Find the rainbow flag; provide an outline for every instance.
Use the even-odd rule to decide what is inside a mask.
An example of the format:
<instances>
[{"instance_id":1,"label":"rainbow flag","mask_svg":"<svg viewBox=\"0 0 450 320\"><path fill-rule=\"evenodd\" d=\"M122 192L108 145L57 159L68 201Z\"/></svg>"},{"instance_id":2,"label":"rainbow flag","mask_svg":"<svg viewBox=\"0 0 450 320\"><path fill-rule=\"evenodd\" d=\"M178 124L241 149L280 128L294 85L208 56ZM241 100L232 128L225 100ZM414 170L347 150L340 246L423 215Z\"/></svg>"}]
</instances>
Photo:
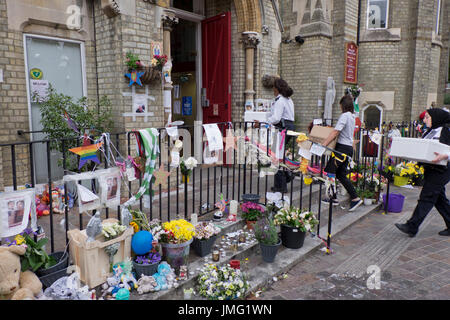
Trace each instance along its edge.
<instances>
[{"instance_id":1,"label":"rainbow flag","mask_svg":"<svg viewBox=\"0 0 450 320\"><path fill-rule=\"evenodd\" d=\"M100 143L88 145L70 149L68 150L80 156L79 170L87 161L91 160L99 164L100 164L100 162L98 158L96 153L101 146L102 146L103 142L100 142Z\"/></svg>"},{"instance_id":2,"label":"rainbow flag","mask_svg":"<svg viewBox=\"0 0 450 320\"><path fill-rule=\"evenodd\" d=\"M300 162L295 161L290 159L287 157L285 157L285 163L289 165L294 167L298 167L300 166Z\"/></svg>"}]
</instances>

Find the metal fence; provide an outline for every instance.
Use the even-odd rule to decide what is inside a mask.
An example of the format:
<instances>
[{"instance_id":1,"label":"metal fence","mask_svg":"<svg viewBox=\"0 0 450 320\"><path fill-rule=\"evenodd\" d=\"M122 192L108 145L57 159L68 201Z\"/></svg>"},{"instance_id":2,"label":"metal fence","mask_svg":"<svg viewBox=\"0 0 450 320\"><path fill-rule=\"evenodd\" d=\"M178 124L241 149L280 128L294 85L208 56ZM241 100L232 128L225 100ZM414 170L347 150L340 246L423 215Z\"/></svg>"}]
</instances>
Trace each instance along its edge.
<instances>
[{"instance_id":1,"label":"metal fence","mask_svg":"<svg viewBox=\"0 0 450 320\"><path fill-rule=\"evenodd\" d=\"M249 163L245 154L243 163L238 163L238 151L233 148L232 161L228 163L229 159L224 159L223 165L201 165L193 169L190 181L182 181L182 175L178 166L167 180L167 191L160 185L151 196L149 208L145 208L141 197L138 207L152 219L157 218L164 222L176 217L189 219L192 212L201 216L213 211L221 193L225 199L241 200L242 194L250 193L263 194L263 204L268 205L265 195L273 184L272 178L267 175L260 177L261 167L254 163ZM59 144L64 175L71 173L66 163L70 147L81 145L80 136L55 140L45 140L0 144L0 152L10 151L11 156L10 163L11 167L12 189L17 191L18 185L17 170L29 171L29 187L36 187L34 151L38 148L45 151L47 163L47 175L45 183L53 188L60 178L52 176L52 168L51 151L54 143ZM372 177L377 168L382 167L389 142L389 131L396 127L401 131L403 136L417 137L419 133L416 129L416 123L383 124L381 144L376 146L368 137L369 130L361 129L356 139L360 140L355 147L356 151L353 157L359 171L362 167L364 177L367 170L372 170ZM67 230L74 228L84 229L90 217L78 213L76 207L68 208L70 186L64 181L64 214L55 214L52 197L49 197L50 212L46 224L45 230L50 240L50 252L55 252L55 244L68 243ZM105 153L100 155L101 164L95 168L107 168L111 166L110 152L109 148L115 149L116 157L121 153L124 157L138 155L133 147L134 131L110 134L110 145L105 144ZM294 179L289 183L288 196L294 200L294 195L298 196L298 203L290 203L297 207L311 210L312 203L318 203L319 221L321 208L322 184L319 184L318 197L313 196L313 184L304 185L302 173L298 173L301 179ZM166 151L168 158L173 144L172 139L166 139L167 133L165 128L159 128L158 142L161 149L155 169L164 163L163 155ZM250 122L217 123L224 138L229 128L246 133L254 125ZM192 133L194 145L201 143L201 158L203 163L203 152L207 144L202 128L199 135L195 135L195 126L180 126L179 129L185 129ZM298 152L298 147L293 138L284 151L283 163L288 158L285 152L290 151L290 159L294 160ZM124 197L131 197L143 182L141 178L131 182L125 182L128 190ZM319 167L321 172L328 160L328 156L313 156L309 165ZM28 167L20 166L17 155L18 148L25 148L28 152ZM105 209L103 213L105 218L113 217L120 219L120 206L115 209ZM328 229L328 247L330 241L332 218L332 206L329 206ZM266 145L270 145L272 129L268 128ZM237 144L243 144L246 138L241 136ZM389 159L390 165L402 159ZM96 190L95 181L91 181L91 189ZM304 199L304 195L309 188L309 199ZM250 135L258 134L258 131L250 130ZM37 223L43 224L44 218ZM265 153L269 156L269 148Z\"/></svg>"}]
</instances>

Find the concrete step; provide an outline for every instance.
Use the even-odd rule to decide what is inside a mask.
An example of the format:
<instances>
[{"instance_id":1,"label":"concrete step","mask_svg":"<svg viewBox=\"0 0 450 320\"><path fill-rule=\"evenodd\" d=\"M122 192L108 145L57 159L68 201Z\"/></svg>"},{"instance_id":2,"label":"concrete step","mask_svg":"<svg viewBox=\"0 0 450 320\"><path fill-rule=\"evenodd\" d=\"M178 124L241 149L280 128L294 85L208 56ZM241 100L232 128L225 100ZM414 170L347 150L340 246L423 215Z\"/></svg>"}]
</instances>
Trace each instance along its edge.
<instances>
[{"instance_id":1,"label":"concrete step","mask_svg":"<svg viewBox=\"0 0 450 320\"><path fill-rule=\"evenodd\" d=\"M188 268L190 274L188 279L183 281L178 281L178 287L163 291L139 295L134 291L130 298L134 300L183 299L183 289L191 288L196 286L196 279L201 268L207 263L213 263L217 265L223 265L234 259L241 261L241 268L248 278L250 286L248 293L254 292L270 283L273 278L285 272L308 256L313 251L325 247L324 243L314 234L308 234L303 247L299 249L291 249L281 246L274 263L267 263L262 260L258 243L254 238L249 244L241 245L237 251L226 250L226 256L221 258L219 262L214 263L211 259L211 255L201 258L197 256L191 251ZM381 205L372 205L370 206L362 206L352 213L349 213L341 207L333 207L332 233L333 237L366 215L376 210ZM222 227L222 231L215 244L220 244L222 236L226 239L226 235L243 229L245 222L241 220L233 223L218 225ZM321 205L320 226L319 234L325 239L328 232L328 213L329 209L328 205ZM318 204L314 204L311 209L316 213L318 209ZM197 296L193 296L193 299L204 299L201 297ZM331 251L333 246L331 242ZM203 217L207 219L210 217Z\"/></svg>"}]
</instances>

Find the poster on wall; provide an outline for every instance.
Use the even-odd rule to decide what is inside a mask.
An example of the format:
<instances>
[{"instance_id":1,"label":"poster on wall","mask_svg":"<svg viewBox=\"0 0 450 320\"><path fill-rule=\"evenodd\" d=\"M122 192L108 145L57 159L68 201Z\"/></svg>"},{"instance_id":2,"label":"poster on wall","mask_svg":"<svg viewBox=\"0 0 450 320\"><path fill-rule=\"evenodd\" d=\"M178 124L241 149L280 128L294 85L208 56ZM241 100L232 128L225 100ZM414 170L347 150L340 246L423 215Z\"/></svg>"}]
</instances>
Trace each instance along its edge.
<instances>
[{"instance_id":1,"label":"poster on wall","mask_svg":"<svg viewBox=\"0 0 450 320\"><path fill-rule=\"evenodd\" d=\"M185 116L191 116L192 114L192 97L190 96L186 96L182 98L182 115Z\"/></svg>"},{"instance_id":2,"label":"poster on wall","mask_svg":"<svg viewBox=\"0 0 450 320\"><path fill-rule=\"evenodd\" d=\"M151 52L153 56L158 55L162 55L162 43L160 42L151 42Z\"/></svg>"},{"instance_id":3,"label":"poster on wall","mask_svg":"<svg viewBox=\"0 0 450 320\"><path fill-rule=\"evenodd\" d=\"M33 230L37 230L35 203L35 189L26 189L12 192L5 192L0 195L0 238L4 238L14 236L24 231L27 227L31 219L31 226Z\"/></svg>"},{"instance_id":4,"label":"poster on wall","mask_svg":"<svg viewBox=\"0 0 450 320\"><path fill-rule=\"evenodd\" d=\"M48 96L49 82L48 80L32 80L30 81L31 89L31 95L33 99L33 102L36 102L45 100Z\"/></svg>"},{"instance_id":5,"label":"poster on wall","mask_svg":"<svg viewBox=\"0 0 450 320\"><path fill-rule=\"evenodd\" d=\"M355 84L357 84L357 78L358 56L358 46L353 42L347 42L345 48L345 60L344 79L344 83Z\"/></svg>"}]
</instances>

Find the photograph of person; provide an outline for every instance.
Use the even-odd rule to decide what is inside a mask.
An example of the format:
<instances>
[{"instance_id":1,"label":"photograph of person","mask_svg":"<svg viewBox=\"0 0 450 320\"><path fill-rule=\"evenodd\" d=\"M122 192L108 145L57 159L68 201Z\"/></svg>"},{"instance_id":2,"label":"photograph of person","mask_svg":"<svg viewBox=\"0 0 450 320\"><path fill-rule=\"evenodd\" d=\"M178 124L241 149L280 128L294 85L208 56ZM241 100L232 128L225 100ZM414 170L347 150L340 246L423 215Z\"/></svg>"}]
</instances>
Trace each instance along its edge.
<instances>
[{"instance_id":1,"label":"photograph of person","mask_svg":"<svg viewBox=\"0 0 450 320\"><path fill-rule=\"evenodd\" d=\"M9 227L14 227L20 225L22 222L24 214L24 200L19 200L15 202L15 204L14 211L10 211L13 213L11 215L9 209L8 211L8 223ZM9 202L8 204L8 210L10 207Z\"/></svg>"},{"instance_id":2,"label":"photograph of person","mask_svg":"<svg viewBox=\"0 0 450 320\"><path fill-rule=\"evenodd\" d=\"M107 179L107 184L108 188L107 195L107 200L110 200L116 198L117 194L118 184L118 178L116 177L111 177Z\"/></svg>"}]
</instances>

